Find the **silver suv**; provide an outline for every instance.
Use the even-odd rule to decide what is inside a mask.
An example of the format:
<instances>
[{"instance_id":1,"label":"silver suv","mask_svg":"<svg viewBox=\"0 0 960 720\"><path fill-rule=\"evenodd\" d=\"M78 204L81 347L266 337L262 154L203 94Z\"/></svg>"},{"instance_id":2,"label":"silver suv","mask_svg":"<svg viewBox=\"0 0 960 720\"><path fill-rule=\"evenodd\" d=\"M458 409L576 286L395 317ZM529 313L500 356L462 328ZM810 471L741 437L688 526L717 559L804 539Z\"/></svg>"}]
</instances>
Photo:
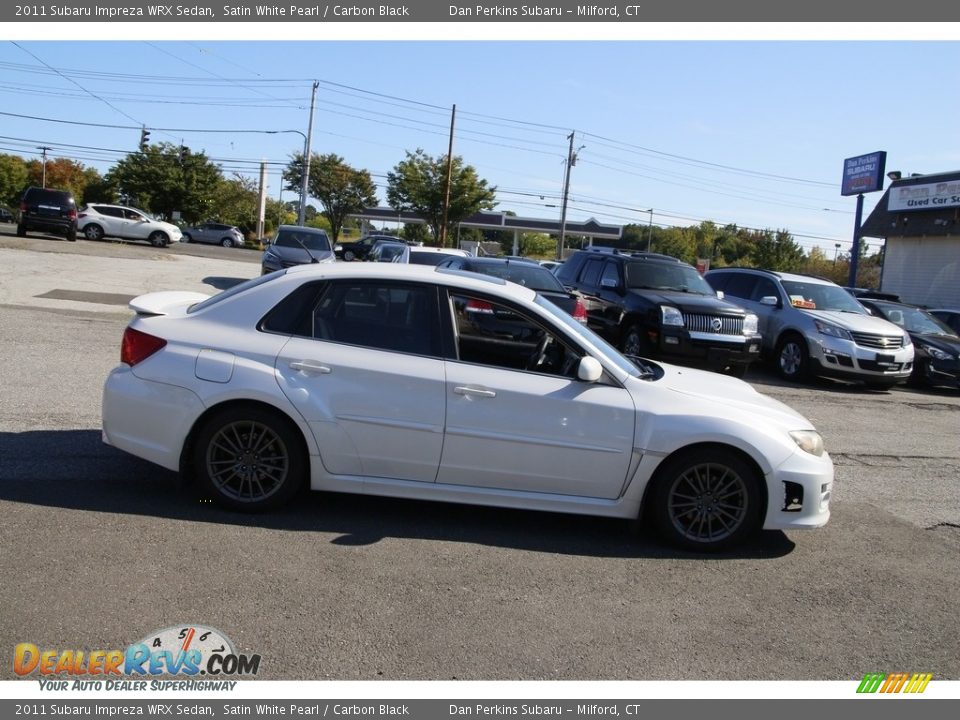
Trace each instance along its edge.
<instances>
[{"instance_id":1,"label":"silver suv","mask_svg":"<svg viewBox=\"0 0 960 720\"><path fill-rule=\"evenodd\" d=\"M705 278L713 288L758 316L764 354L774 357L780 376L791 381L801 381L810 375L822 375L863 381L870 387L889 387L910 377L915 352L910 337L902 329L887 321L871 315L844 289L830 281L809 276L755 269L725 268L707 272Z\"/></svg>"}]
</instances>

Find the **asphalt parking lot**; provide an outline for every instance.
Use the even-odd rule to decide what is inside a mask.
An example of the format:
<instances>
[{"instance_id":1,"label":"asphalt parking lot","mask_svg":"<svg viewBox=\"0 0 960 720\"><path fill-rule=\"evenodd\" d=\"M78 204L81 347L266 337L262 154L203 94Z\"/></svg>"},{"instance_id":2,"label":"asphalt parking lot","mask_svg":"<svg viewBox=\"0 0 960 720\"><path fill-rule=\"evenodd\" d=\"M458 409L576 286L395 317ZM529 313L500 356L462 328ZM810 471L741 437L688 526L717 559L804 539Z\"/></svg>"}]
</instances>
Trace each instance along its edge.
<instances>
[{"instance_id":1,"label":"asphalt parking lot","mask_svg":"<svg viewBox=\"0 0 960 720\"><path fill-rule=\"evenodd\" d=\"M160 250L147 246L14 236L13 227L0 225L0 558L0 649L25 641L52 648L120 649L158 628L196 622L222 630L242 652L262 654L262 679L449 680L859 679L866 672L931 672L935 679L960 679L960 627L955 608L960 589L960 392L901 389L878 393L835 381L788 387L763 368L750 371L748 382L806 414L820 430L837 467L832 519L824 530L802 533L765 532L753 543L727 555L704 557L671 550L618 521L317 493L281 512L249 518L209 506L171 473L105 446L100 441L100 393L106 373L117 363L128 297L160 288L214 291L259 274L258 252L189 245ZM0 679L13 677L11 663L4 663Z\"/></svg>"}]
</instances>

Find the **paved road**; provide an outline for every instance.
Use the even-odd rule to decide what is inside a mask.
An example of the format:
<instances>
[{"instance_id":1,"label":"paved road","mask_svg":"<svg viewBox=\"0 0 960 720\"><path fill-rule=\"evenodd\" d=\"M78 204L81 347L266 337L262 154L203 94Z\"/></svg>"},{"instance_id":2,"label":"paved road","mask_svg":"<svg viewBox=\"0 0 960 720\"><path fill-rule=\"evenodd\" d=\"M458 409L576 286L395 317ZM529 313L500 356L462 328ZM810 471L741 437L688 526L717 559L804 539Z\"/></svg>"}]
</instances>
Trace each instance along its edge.
<instances>
[{"instance_id":1,"label":"paved road","mask_svg":"<svg viewBox=\"0 0 960 720\"><path fill-rule=\"evenodd\" d=\"M3 236L0 230L0 575L0 649L25 641L58 648L110 649L125 646L157 628L194 621L220 628L243 651L263 654L262 677L275 679L854 679L869 671L931 671L936 678L960 678L960 629L954 605L960 590L960 495L960 393L899 390L878 393L831 381L805 387L785 386L763 370L750 373L752 384L807 414L822 431L838 468L833 520L823 531L767 534L730 556L702 557L670 550L614 521L318 493L282 512L253 518L227 513L206 504L172 474L100 443L100 393L104 377L117 361L126 312L119 297L159 288L207 288L258 273L239 252L205 247L198 256L138 247Z\"/></svg>"}]
</instances>

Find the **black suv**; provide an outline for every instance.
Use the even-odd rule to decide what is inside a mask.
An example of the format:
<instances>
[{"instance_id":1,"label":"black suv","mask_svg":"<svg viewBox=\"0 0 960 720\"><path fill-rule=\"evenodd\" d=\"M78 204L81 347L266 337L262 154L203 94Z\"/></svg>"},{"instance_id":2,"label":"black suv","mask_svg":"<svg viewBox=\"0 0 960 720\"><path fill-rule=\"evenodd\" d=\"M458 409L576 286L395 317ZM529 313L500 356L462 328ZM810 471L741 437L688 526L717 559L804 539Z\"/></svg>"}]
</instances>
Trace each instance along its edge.
<instances>
[{"instance_id":1,"label":"black suv","mask_svg":"<svg viewBox=\"0 0 960 720\"><path fill-rule=\"evenodd\" d=\"M575 252L556 272L558 279L569 289L579 293L586 308L589 327L628 354L706 367L741 377L750 362L758 358L761 344L756 315L720 298L694 267L671 257L649 253L628 253L607 249L592 248Z\"/></svg>"},{"instance_id":2,"label":"black suv","mask_svg":"<svg viewBox=\"0 0 960 720\"><path fill-rule=\"evenodd\" d=\"M28 187L21 197L17 231L17 236L24 237L27 231L37 230L48 233L63 235L71 242L76 240L77 212L75 200L70 191L35 187Z\"/></svg>"}]
</instances>

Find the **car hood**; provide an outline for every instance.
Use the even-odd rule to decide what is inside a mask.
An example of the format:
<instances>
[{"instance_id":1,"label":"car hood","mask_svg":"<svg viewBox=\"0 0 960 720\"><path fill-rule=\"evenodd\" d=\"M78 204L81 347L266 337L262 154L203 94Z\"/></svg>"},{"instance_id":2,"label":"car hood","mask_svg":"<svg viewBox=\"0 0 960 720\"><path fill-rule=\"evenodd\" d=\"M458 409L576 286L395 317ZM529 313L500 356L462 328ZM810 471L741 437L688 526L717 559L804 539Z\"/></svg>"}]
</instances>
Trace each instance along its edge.
<instances>
[{"instance_id":1,"label":"car hood","mask_svg":"<svg viewBox=\"0 0 960 720\"><path fill-rule=\"evenodd\" d=\"M882 318L853 312L831 311L820 311L801 309L800 311L814 319L838 326L849 331L887 335L903 335L904 333L899 327Z\"/></svg>"},{"instance_id":2,"label":"car hood","mask_svg":"<svg viewBox=\"0 0 960 720\"><path fill-rule=\"evenodd\" d=\"M749 384L739 379L713 372L669 365L664 365L665 374L661 381L673 392L688 397L694 397L718 404L725 408L736 408L756 415L758 423L761 419L775 422L786 429L792 430L812 428L810 421L789 406L773 398L758 392Z\"/></svg>"},{"instance_id":3,"label":"car hood","mask_svg":"<svg viewBox=\"0 0 960 720\"><path fill-rule=\"evenodd\" d=\"M920 343L931 346L956 355L960 355L960 337L955 337L933 334L909 333L915 344Z\"/></svg>"},{"instance_id":4,"label":"car hood","mask_svg":"<svg viewBox=\"0 0 960 720\"><path fill-rule=\"evenodd\" d=\"M709 314L722 313L732 315L745 315L745 310L736 304L720 298L715 295L706 295L676 291L636 289L629 292L639 295L653 303L671 305L690 312Z\"/></svg>"}]
</instances>

